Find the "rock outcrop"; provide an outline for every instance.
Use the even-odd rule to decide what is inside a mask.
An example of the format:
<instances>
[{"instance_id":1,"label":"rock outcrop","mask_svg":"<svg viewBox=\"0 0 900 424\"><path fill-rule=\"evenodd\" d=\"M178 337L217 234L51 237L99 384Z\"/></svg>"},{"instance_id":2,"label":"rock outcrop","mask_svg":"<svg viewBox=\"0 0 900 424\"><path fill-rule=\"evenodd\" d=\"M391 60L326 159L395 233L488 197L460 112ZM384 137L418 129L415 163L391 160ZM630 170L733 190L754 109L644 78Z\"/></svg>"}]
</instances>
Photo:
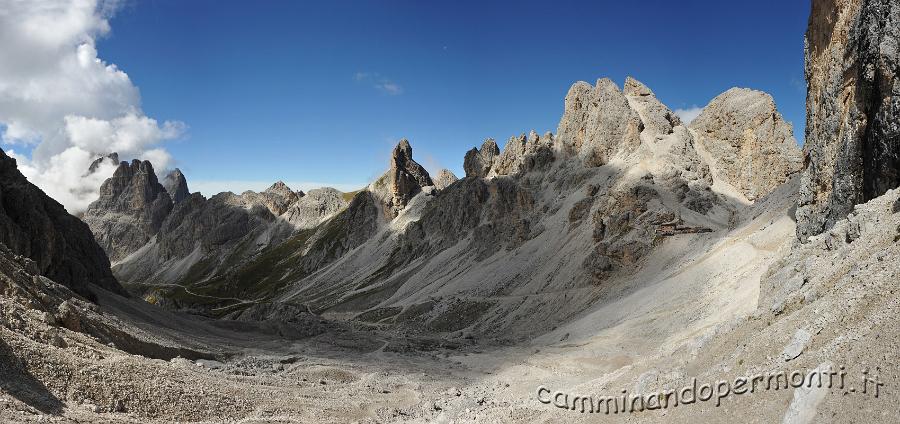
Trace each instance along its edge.
<instances>
[{"instance_id":1,"label":"rock outcrop","mask_svg":"<svg viewBox=\"0 0 900 424\"><path fill-rule=\"evenodd\" d=\"M313 189L290 206L282 216L285 220L297 229L309 229L315 227L345 208L349 203L344 199L344 195L340 191L326 186L325 188Z\"/></svg>"},{"instance_id":2,"label":"rock outcrop","mask_svg":"<svg viewBox=\"0 0 900 424\"><path fill-rule=\"evenodd\" d=\"M573 85L566 96L564 114L559 124L557 136L565 151L577 154L585 165L592 167L604 165L614 157L631 153L640 145L640 133L643 129L643 124L637 112L631 107L624 93L608 77L597 81L596 85L592 86L585 82L579 82Z\"/></svg>"},{"instance_id":3,"label":"rock outcrop","mask_svg":"<svg viewBox=\"0 0 900 424\"><path fill-rule=\"evenodd\" d=\"M458 181L458 177L454 173L447 169L441 169L433 180L435 188L439 190L443 190L444 189L455 182Z\"/></svg>"},{"instance_id":4,"label":"rock outcrop","mask_svg":"<svg viewBox=\"0 0 900 424\"><path fill-rule=\"evenodd\" d=\"M122 162L116 170L113 176L103 183L100 190L100 197L88 207L82 219L88 224L97 241L113 262L121 260L144 245L157 233L163 221L172 209L173 205L170 195L158 180L151 162L135 160L130 163Z\"/></svg>"},{"instance_id":5,"label":"rock outcrop","mask_svg":"<svg viewBox=\"0 0 900 424\"><path fill-rule=\"evenodd\" d=\"M177 167L176 169L168 173L164 179L163 185L172 200L173 204L177 204L186 199L190 194L187 182L185 177Z\"/></svg>"},{"instance_id":6,"label":"rock outcrop","mask_svg":"<svg viewBox=\"0 0 900 424\"><path fill-rule=\"evenodd\" d=\"M434 185L426 169L413 160L412 149L407 139L401 139L392 152L389 170L369 187L386 205L394 215L398 214L416 194L420 192L422 187Z\"/></svg>"},{"instance_id":7,"label":"rock outcrop","mask_svg":"<svg viewBox=\"0 0 900 424\"><path fill-rule=\"evenodd\" d=\"M900 184L900 46L900 0L818 0L813 2L806 38L807 117L805 148L806 152L797 217L797 235L802 242L830 228L849 213L855 205L869 200Z\"/></svg>"},{"instance_id":8,"label":"rock outcrop","mask_svg":"<svg viewBox=\"0 0 900 424\"><path fill-rule=\"evenodd\" d=\"M63 206L49 197L25 178L17 168L16 161L0 150L0 242L17 254L31 259L37 272L62 284L88 299L96 299L90 287L96 286L118 294L126 294L110 271L110 262L99 245L95 241L88 226L73 216L69 215Z\"/></svg>"},{"instance_id":9,"label":"rock outcrop","mask_svg":"<svg viewBox=\"0 0 900 424\"><path fill-rule=\"evenodd\" d=\"M467 177L487 177L490 171L493 167L501 152L493 138L488 138L483 143L480 149L474 147L466 153L463 166Z\"/></svg>"},{"instance_id":10,"label":"rock outcrop","mask_svg":"<svg viewBox=\"0 0 900 424\"><path fill-rule=\"evenodd\" d=\"M642 83L631 77L627 77L623 91L626 97L633 100L631 103L638 112L642 119L644 126L657 134L663 135L672 133L675 127L682 125L680 118L666 106L656 98L652 90Z\"/></svg>"},{"instance_id":11,"label":"rock outcrop","mask_svg":"<svg viewBox=\"0 0 900 424\"><path fill-rule=\"evenodd\" d=\"M502 152L489 172L489 176L514 175L542 168L551 163L555 158L552 147L554 140L553 135L549 132L540 137L536 132L532 131L527 136L523 134L517 137L511 137L507 142Z\"/></svg>"},{"instance_id":12,"label":"rock outcrop","mask_svg":"<svg viewBox=\"0 0 900 424\"><path fill-rule=\"evenodd\" d=\"M748 199L754 200L768 193L786 181L790 175L799 171L802 165L801 153L793 136L792 126L783 120L771 96L761 91L739 88L732 88L714 99L689 126L694 132L696 139L709 154L720 178L724 179Z\"/></svg>"}]
</instances>

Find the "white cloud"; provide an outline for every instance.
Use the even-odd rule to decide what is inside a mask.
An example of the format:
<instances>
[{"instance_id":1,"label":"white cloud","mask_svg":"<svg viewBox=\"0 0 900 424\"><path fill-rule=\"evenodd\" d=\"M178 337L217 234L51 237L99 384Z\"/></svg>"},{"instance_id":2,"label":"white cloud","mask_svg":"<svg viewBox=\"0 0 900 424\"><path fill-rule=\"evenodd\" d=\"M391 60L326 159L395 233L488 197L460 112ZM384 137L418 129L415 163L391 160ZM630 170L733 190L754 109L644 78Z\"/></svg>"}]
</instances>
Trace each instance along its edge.
<instances>
[{"instance_id":1,"label":"white cloud","mask_svg":"<svg viewBox=\"0 0 900 424\"><path fill-rule=\"evenodd\" d=\"M703 109L703 107L694 106L684 109L677 109L673 112L682 120L682 122L686 125L690 123L699 116Z\"/></svg>"},{"instance_id":2,"label":"white cloud","mask_svg":"<svg viewBox=\"0 0 900 424\"><path fill-rule=\"evenodd\" d=\"M402 94L404 91L403 87L399 84L389 79L382 76L378 73L362 72L357 72L354 76L354 80L359 83L368 83L372 85L372 87L386 94L394 96Z\"/></svg>"},{"instance_id":3,"label":"white cloud","mask_svg":"<svg viewBox=\"0 0 900 424\"><path fill-rule=\"evenodd\" d=\"M127 75L114 64L108 64L98 57L95 41L110 32L109 20L120 2L113 0L3 0L0 5L0 141L8 145L33 147L31 158L17 155L22 174L76 214L97 197L100 183L113 173L114 165L103 166L92 176L81 178L93 160L115 150L124 159L139 157L164 161L153 164L162 173L171 157L159 146L163 141L178 137L184 132L184 124L173 122L160 123L144 115L140 105L140 92Z\"/></svg>"},{"instance_id":4,"label":"white cloud","mask_svg":"<svg viewBox=\"0 0 900 424\"><path fill-rule=\"evenodd\" d=\"M380 82L375 85L376 88L390 95L398 95L403 93L403 89L400 85L393 82L386 81Z\"/></svg>"},{"instance_id":5,"label":"white cloud","mask_svg":"<svg viewBox=\"0 0 900 424\"><path fill-rule=\"evenodd\" d=\"M248 190L259 192L263 191L272 185L275 181L239 180L199 180L193 181L189 180L188 183L192 192L199 192L208 198L216 194L229 191L238 194ZM343 192L351 192L364 188L368 183L334 183L285 181L285 184L289 186L292 190L301 190L307 193L310 189L326 187L331 187Z\"/></svg>"}]
</instances>

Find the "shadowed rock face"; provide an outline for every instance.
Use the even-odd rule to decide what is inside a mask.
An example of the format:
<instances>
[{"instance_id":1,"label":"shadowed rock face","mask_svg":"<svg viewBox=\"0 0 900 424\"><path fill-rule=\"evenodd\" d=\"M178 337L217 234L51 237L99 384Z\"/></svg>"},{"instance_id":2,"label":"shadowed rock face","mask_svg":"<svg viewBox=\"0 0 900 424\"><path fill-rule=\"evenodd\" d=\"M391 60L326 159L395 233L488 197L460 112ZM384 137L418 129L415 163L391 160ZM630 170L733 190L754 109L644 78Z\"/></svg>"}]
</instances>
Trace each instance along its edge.
<instances>
[{"instance_id":1,"label":"shadowed rock face","mask_svg":"<svg viewBox=\"0 0 900 424\"><path fill-rule=\"evenodd\" d=\"M152 165L149 161L134 160L130 164L122 161L112 177L103 183L100 190L100 197L88 207L82 219L89 225L98 242L112 261L121 260L148 242L158 231L162 223L173 207L172 199L163 185L159 183Z\"/></svg>"},{"instance_id":2,"label":"shadowed rock face","mask_svg":"<svg viewBox=\"0 0 900 424\"><path fill-rule=\"evenodd\" d=\"M464 169L467 177L477 176L478 177L487 177L497 158L499 159L500 151L494 139L490 138L485 140L480 149L474 147L466 153L464 160Z\"/></svg>"},{"instance_id":3,"label":"shadowed rock face","mask_svg":"<svg viewBox=\"0 0 900 424\"><path fill-rule=\"evenodd\" d=\"M394 200L393 205L400 208L404 207L413 196L420 191L421 187L432 186L433 183L425 168L413 160L412 155L412 149L409 143L406 139L402 139L392 152L391 167L391 171L393 184L392 188Z\"/></svg>"},{"instance_id":4,"label":"shadowed rock face","mask_svg":"<svg viewBox=\"0 0 900 424\"><path fill-rule=\"evenodd\" d=\"M27 257L34 261L41 274L67 286L77 293L90 299L96 299L90 288L94 285L119 294L126 294L110 271L110 263L103 251L97 244L87 225L67 213L64 207L46 195L29 181L17 170L16 161L0 150L0 242L17 254Z\"/></svg>"},{"instance_id":5,"label":"shadowed rock face","mask_svg":"<svg viewBox=\"0 0 900 424\"><path fill-rule=\"evenodd\" d=\"M689 126L696 133L698 141L713 159L720 176L737 189L749 200L754 200L770 192L788 179L789 175L799 171L802 165L801 154L793 134L791 125L783 120L771 96L761 91L738 88L732 88L714 99Z\"/></svg>"},{"instance_id":6,"label":"shadowed rock face","mask_svg":"<svg viewBox=\"0 0 900 424\"><path fill-rule=\"evenodd\" d=\"M167 174L164 180L163 185L170 196L174 204L177 204L189 197L190 193L186 179L180 170L176 168L176 169Z\"/></svg>"},{"instance_id":7,"label":"shadowed rock face","mask_svg":"<svg viewBox=\"0 0 900 424\"><path fill-rule=\"evenodd\" d=\"M806 154L797 213L797 236L803 241L830 228L851 211L855 205L877 197L900 184L900 81L897 77L900 70L900 0L815 0L813 5L806 37L806 76L808 83L807 102Z\"/></svg>"}]
</instances>

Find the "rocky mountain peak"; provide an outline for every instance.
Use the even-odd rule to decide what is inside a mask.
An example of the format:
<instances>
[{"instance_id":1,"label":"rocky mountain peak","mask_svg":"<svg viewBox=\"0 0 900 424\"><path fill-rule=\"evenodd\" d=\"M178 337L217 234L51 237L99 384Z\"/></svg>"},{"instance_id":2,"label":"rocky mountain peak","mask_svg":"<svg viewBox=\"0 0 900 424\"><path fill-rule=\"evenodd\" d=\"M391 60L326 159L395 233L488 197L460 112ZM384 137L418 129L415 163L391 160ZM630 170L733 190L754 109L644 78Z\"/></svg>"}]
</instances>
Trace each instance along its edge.
<instances>
[{"instance_id":1,"label":"rocky mountain peak","mask_svg":"<svg viewBox=\"0 0 900 424\"><path fill-rule=\"evenodd\" d=\"M595 87L583 81L575 83L570 89L565 99L564 113L558 128L558 138L565 152L579 156L585 165L593 167L605 164L616 155L632 153L640 144L640 133L643 129L643 124L637 112L632 109L626 96L613 81L607 78L597 80Z\"/></svg>"},{"instance_id":2,"label":"rocky mountain peak","mask_svg":"<svg viewBox=\"0 0 900 424\"><path fill-rule=\"evenodd\" d=\"M119 260L141 247L158 231L163 221L172 209L173 203L168 191L158 180L152 164L148 161L141 161L136 159L131 162L121 162L114 174L101 185L99 198L89 206L82 218L90 227L98 241L113 261Z\"/></svg>"},{"instance_id":3,"label":"rocky mountain peak","mask_svg":"<svg viewBox=\"0 0 900 424\"><path fill-rule=\"evenodd\" d=\"M630 96L655 96L655 94L645 85L639 81L630 76L629 75L626 79L623 90L624 94Z\"/></svg>"},{"instance_id":4,"label":"rocky mountain peak","mask_svg":"<svg viewBox=\"0 0 900 424\"><path fill-rule=\"evenodd\" d=\"M170 196L174 204L178 204L187 198L190 194L185 176L184 177L183 173L177 168L167 174L163 181L163 185L167 192Z\"/></svg>"},{"instance_id":5,"label":"rocky mountain peak","mask_svg":"<svg viewBox=\"0 0 900 424\"><path fill-rule=\"evenodd\" d=\"M293 192L290 187L287 186L283 181L279 180L273 184L264 191L266 193L273 193L286 194L289 192Z\"/></svg>"},{"instance_id":6,"label":"rocky mountain peak","mask_svg":"<svg viewBox=\"0 0 900 424\"><path fill-rule=\"evenodd\" d=\"M455 182L458 181L458 177L451 171L445 168L439 171L437 175L434 179L434 185L436 189L440 190L444 189Z\"/></svg>"},{"instance_id":7,"label":"rocky mountain peak","mask_svg":"<svg viewBox=\"0 0 900 424\"><path fill-rule=\"evenodd\" d=\"M281 215L287 210L289 206L300 199L300 194L294 191L282 181L279 180L263 192L263 194L266 199L266 205L276 216Z\"/></svg>"},{"instance_id":8,"label":"rocky mountain peak","mask_svg":"<svg viewBox=\"0 0 900 424\"><path fill-rule=\"evenodd\" d=\"M793 136L792 126L783 119L776 107L774 100L769 94L759 91L741 88L732 88L714 99L689 126L696 135L698 143L708 152L720 178L724 179L750 200L754 200L768 193L787 180L788 176L799 171L802 165L801 153Z\"/></svg>"},{"instance_id":9,"label":"rocky mountain peak","mask_svg":"<svg viewBox=\"0 0 900 424\"><path fill-rule=\"evenodd\" d=\"M480 148L473 148L466 153L463 166L467 177L487 177L489 172L494 165L495 161L499 158L500 150L493 138L488 138L483 143Z\"/></svg>"},{"instance_id":10,"label":"rocky mountain peak","mask_svg":"<svg viewBox=\"0 0 900 424\"><path fill-rule=\"evenodd\" d=\"M105 162L109 162L115 164L119 164L120 162L118 153L114 152L104 156L102 156L93 161L88 170L88 174L92 174L92 173L96 172L100 165Z\"/></svg>"},{"instance_id":11,"label":"rocky mountain peak","mask_svg":"<svg viewBox=\"0 0 900 424\"><path fill-rule=\"evenodd\" d=\"M284 214L291 205L300 199L302 192L295 192L282 181L278 181L260 193L250 191L246 191L239 196L240 202L246 207L262 206L269 210L273 215L278 216Z\"/></svg>"}]
</instances>

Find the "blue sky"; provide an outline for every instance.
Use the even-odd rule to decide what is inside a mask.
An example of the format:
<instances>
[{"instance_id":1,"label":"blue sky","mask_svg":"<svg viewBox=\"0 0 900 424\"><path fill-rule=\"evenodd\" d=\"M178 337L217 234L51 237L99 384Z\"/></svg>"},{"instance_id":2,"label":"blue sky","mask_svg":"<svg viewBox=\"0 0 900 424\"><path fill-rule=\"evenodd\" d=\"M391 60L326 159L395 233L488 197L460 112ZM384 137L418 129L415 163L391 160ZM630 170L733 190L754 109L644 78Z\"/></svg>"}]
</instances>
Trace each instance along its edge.
<instances>
[{"instance_id":1,"label":"blue sky","mask_svg":"<svg viewBox=\"0 0 900 424\"><path fill-rule=\"evenodd\" d=\"M366 2L150 0L131 2L110 20L112 30L96 44L100 58L123 69L140 90L144 112L159 121L178 120L189 127L182 138L164 144L190 181L205 182L204 191L223 184L311 181L350 186L365 183L386 168L390 150L401 136L410 139L416 159L431 170L445 166L461 176L464 152L490 136L502 143L510 136L532 130L555 132L569 85L608 76L621 85L629 74L651 87L662 101L674 109L701 106L730 87L739 86L769 91L801 141L804 122L803 41L810 1L761 0L752 2L691 1L570 2L466 2L376 1Z\"/></svg>"}]
</instances>

